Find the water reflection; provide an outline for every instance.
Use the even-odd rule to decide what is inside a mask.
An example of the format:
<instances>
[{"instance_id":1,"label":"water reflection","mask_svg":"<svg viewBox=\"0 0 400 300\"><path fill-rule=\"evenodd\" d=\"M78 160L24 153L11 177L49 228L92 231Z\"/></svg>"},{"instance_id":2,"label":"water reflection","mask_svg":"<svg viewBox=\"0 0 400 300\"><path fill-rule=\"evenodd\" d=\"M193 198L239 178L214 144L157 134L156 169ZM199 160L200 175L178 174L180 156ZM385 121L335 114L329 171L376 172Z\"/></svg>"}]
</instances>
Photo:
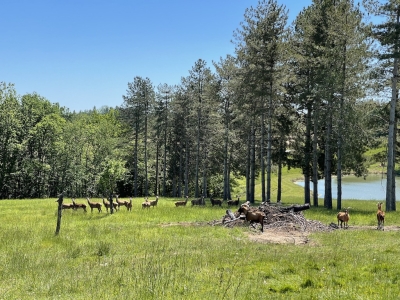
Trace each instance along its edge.
<instances>
[{"instance_id":1,"label":"water reflection","mask_svg":"<svg viewBox=\"0 0 400 300\"><path fill-rule=\"evenodd\" d=\"M384 178L380 175L368 175L364 181L364 177L347 176L342 178L342 199L375 200L385 200L386 194L386 177ZM319 180L318 185L318 190L319 198L324 198L324 180ZM337 200L337 182L336 178L332 178L332 197ZM396 195L400 195L399 193L400 191L398 178L396 178ZM304 187L304 181L300 181L295 183ZM312 184L310 184L310 188L312 188Z\"/></svg>"}]
</instances>

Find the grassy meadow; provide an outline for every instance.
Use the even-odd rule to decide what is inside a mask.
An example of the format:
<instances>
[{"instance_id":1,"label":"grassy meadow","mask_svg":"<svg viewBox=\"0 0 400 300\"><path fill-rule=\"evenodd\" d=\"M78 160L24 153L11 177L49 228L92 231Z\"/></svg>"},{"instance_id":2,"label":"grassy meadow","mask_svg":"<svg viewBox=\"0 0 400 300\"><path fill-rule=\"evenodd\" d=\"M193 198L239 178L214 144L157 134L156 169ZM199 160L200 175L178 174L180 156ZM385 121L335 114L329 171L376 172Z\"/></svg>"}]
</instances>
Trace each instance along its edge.
<instances>
[{"instance_id":1,"label":"grassy meadow","mask_svg":"<svg viewBox=\"0 0 400 300\"><path fill-rule=\"evenodd\" d=\"M227 228L207 225L209 221L220 219L225 215L226 207L211 207L208 200L206 207L175 207L173 198L160 198L157 208L141 209L142 198L134 199L132 212L128 212L125 207L110 216L103 207L103 213L66 210L63 213L60 234L55 236L57 216L55 199L17 200L0 200L0 299L343 299L398 299L400 292L400 231L395 230L400 223L400 212L387 213L386 225L393 230L376 231L376 201L344 201L343 206L351 207L349 229L309 235L310 243L304 245L264 243L249 241L248 234L261 234L246 227ZM302 189L291 181L301 176L298 170L292 170L284 173L283 194L283 204L304 203ZM318 220L324 223L336 222L336 210L329 211L321 207L312 208L304 212L307 218ZM238 182L237 193L241 195L241 186ZM79 203L86 203L85 199L75 199ZM65 198L64 203L71 203L70 199Z\"/></svg>"}]
</instances>

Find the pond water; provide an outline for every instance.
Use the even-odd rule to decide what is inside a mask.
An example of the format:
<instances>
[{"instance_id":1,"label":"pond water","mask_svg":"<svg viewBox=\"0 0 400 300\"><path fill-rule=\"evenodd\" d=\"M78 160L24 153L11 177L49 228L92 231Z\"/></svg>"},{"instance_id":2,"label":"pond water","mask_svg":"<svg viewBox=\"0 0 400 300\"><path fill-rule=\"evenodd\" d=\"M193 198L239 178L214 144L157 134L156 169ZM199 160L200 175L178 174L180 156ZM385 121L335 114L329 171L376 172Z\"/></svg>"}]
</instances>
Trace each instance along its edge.
<instances>
[{"instance_id":1,"label":"pond water","mask_svg":"<svg viewBox=\"0 0 400 300\"><path fill-rule=\"evenodd\" d=\"M365 200L385 200L386 196L386 177L382 177L381 175L368 175L365 180L363 177L348 176L342 177L342 199L346 200L350 199ZM323 199L325 186L324 185L324 179L318 181L318 197ZM337 182L336 178L332 178L332 195L333 199L337 199ZM396 178L396 195L400 195L400 191L399 182L400 179ZM304 187L304 181L299 181L294 183ZM310 187L312 190L312 183L310 183Z\"/></svg>"}]
</instances>

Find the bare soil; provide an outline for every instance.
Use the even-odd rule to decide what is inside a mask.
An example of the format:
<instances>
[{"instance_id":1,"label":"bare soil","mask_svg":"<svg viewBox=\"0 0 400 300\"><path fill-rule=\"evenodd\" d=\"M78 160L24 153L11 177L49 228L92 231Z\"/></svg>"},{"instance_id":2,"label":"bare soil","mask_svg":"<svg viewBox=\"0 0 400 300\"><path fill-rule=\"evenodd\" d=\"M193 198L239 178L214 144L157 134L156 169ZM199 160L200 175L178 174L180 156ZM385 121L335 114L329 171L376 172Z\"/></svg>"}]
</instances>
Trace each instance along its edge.
<instances>
[{"instance_id":1,"label":"bare soil","mask_svg":"<svg viewBox=\"0 0 400 300\"><path fill-rule=\"evenodd\" d=\"M307 244L314 245L316 244L308 237L311 232L303 232L295 230L281 230L272 228L270 229L264 230L264 232L255 233L252 231L248 233L248 236L251 241L263 243L286 244L303 245ZM350 230L348 231L357 230L377 230L377 226L350 226L346 229L335 229L338 230ZM400 226L385 226L384 231L400 231ZM329 231L326 232L329 234Z\"/></svg>"},{"instance_id":2,"label":"bare soil","mask_svg":"<svg viewBox=\"0 0 400 300\"><path fill-rule=\"evenodd\" d=\"M293 231L287 231L272 229L268 229L259 234L249 233L248 236L251 241L263 243L285 244L289 244L300 245L308 244L312 241L308 237L309 233L305 232Z\"/></svg>"},{"instance_id":3,"label":"bare soil","mask_svg":"<svg viewBox=\"0 0 400 300\"><path fill-rule=\"evenodd\" d=\"M264 232L260 232L260 225L256 224L250 225L241 220L237 220L240 222L234 224L237 226L249 226L249 231L247 234L249 240L260 243L284 244L303 245L310 245L314 246L317 244L308 236L313 232L317 232L314 230L308 231L301 230L292 224L285 224L290 226L264 228ZM216 220L208 223L202 222L181 222L161 224L162 227L177 226L202 226L209 225L213 226L222 224ZM357 230L377 230L377 226L350 226L345 229L338 228L340 229L322 230L328 234L335 230L346 230L350 231ZM383 231L400 231L400 226L390 225L392 226L385 226Z\"/></svg>"}]
</instances>

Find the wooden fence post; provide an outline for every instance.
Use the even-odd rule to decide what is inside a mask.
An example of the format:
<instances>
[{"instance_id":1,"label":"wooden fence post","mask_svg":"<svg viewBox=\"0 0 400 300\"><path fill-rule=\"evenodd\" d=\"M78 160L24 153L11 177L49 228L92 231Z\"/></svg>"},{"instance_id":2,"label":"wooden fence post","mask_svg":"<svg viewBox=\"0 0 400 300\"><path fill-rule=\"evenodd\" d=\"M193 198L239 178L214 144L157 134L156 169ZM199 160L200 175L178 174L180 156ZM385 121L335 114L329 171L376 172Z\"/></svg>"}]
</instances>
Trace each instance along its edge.
<instances>
[{"instance_id":1,"label":"wooden fence post","mask_svg":"<svg viewBox=\"0 0 400 300\"><path fill-rule=\"evenodd\" d=\"M110 209L110 214L113 214L114 209L112 208L114 208L113 197L113 193L110 193L109 197Z\"/></svg>"},{"instance_id":2,"label":"wooden fence post","mask_svg":"<svg viewBox=\"0 0 400 300\"><path fill-rule=\"evenodd\" d=\"M56 202L58 202L58 212L57 223L55 235L58 235L60 230L61 224L62 211L63 197L63 193L61 193L57 201L56 199Z\"/></svg>"}]
</instances>

